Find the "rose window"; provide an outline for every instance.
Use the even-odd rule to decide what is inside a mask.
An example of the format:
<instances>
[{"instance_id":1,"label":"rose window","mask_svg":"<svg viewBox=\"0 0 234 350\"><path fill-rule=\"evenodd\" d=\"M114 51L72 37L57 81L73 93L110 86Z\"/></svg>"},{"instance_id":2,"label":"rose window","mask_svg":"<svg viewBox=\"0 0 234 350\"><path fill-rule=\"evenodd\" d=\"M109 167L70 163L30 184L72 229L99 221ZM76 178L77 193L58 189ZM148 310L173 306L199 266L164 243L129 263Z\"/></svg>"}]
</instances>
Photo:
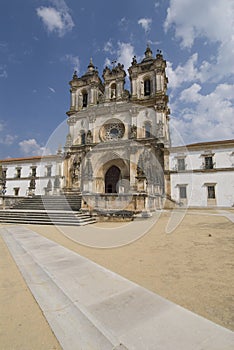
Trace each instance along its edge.
<instances>
[{"instance_id":1,"label":"rose window","mask_svg":"<svg viewBox=\"0 0 234 350\"><path fill-rule=\"evenodd\" d=\"M120 122L116 122L108 123L104 124L101 130L101 137L103 140L104 141L108 141L121 139L124 135L125 129L124 124L119 121Z\"/></svg>"}]
</instances>

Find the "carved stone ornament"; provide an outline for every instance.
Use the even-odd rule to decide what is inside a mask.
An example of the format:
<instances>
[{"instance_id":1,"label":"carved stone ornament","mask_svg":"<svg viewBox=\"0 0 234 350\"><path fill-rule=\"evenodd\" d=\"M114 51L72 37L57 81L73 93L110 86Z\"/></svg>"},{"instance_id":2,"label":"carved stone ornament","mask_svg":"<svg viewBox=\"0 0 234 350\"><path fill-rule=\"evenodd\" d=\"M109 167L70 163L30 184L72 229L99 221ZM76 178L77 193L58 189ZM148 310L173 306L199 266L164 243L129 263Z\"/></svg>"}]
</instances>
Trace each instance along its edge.
<instances>
[{"instance_id":1,"label":"carved stone ornament","mask_svg":"<svg viewBox=\"0 0 234 350\"><path fill-rule=\"evenodd\" d=\"M66 145L64 146L68 147L72 145L72 139L70 134L69 133L66 137Z\"/></svg>"},{"instance_id":2,"label":"carved stone ornament","mask_svg":"<svg viewBox=\"0 0 234 350\"><path fill-rule=\"evenodd\" d=\"M121 122L115 121L117 122L112 122L104 124L101 129L100 132L100 136L103 141L112 141L121 139L124 135L125 131L125 127L123 123Z\"/></svg>"}]
</instances>

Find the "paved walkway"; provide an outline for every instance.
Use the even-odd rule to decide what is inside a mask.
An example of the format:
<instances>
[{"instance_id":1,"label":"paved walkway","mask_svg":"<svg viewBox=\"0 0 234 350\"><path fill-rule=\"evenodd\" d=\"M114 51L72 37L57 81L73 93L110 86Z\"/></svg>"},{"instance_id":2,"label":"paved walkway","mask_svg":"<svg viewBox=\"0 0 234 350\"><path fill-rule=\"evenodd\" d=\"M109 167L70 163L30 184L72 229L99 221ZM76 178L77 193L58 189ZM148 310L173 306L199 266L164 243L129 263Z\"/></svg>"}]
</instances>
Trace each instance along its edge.
<instances>
[{"instance_id":1,"label":"paved walkway","mask_svg":"<svg viewBox=\"0 0 234 350\"><path fill-rule=\"evenodd\" d=\"M5 226L0 229L0 232L35 298L40 306L51 327L64 350L125 350L172 350L176 349L185 350L232 350L234 346L234 334L229 330L215 324L175 304L170 302L108 270L22 226Z\"/></svg>"}]
</instances>

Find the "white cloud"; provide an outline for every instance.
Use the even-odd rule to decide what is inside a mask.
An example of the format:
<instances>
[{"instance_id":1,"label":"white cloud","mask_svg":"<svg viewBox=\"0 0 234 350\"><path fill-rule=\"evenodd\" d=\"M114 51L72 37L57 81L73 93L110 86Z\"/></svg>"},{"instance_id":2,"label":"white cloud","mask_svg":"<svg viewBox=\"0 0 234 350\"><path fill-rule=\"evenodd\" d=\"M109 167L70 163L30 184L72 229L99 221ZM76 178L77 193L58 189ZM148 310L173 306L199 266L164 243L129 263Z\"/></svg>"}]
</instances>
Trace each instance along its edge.
<instances>
[{"instance_id":1,"label":"white cloud","mask_svg":"<svg viewBox=\"0 0 234 350\"><path fill-rule=\"evenodd\" d=\"M5 135L1 143L5 145L12 145L17 138L17 137L16 135L12 135L8 134L6 135Z\"/></svg>"},{"instance_id":2,"label":"white cloud","mask_svg":"<svg viewBox=\"0 0 234 350\"><path fill-rule=\"evenodd\" d=\"M126 73L128 73L127 70L131 65L132 59L135 54L134 52L134 48L131 43L118 42L115 46L112 43L111 49L111 53L114 58L110 59L109 57L106 57L104 65L104 67L109 66L110 66L114 63L113 62L119 63L124 65L124 70L125 68ZM117 47L117 49L114 49L114 47ZM109 43L107 46L108 49L109 45ZM112 50L113 47L113 52Z\"/></svg>"},{"instance_id":3,"label":"white cloud","mask_svg":"<svg viewBox=\"0 0 234 350\"><path fill-rule=\"evenodd\" d=\"M198 58L198 54L196 53L189 57L189 58L186 63L182 65L178 65L174 71L171 62L167 62L167 73L169 80L169 87L173 89L180 87L181 87L181 84L187 82L191 82L195 80L199 80L201 77L197 68L196 67L197 62Z\"/></svg>"},{"instance_id":4,"label":"white cloud","mask_svg":"<svg viewBox=\"0 0 234 350\"><path fill-rule=\"evenodd\" d=\"M217 52L216 57L210 57L210 62L206 60L203 63L200 68L205 80L206 78L216 82L220 81L222 77L230 75L230 72L234 72L234 64L233 60L234 48L234 34L233 11L233 0L177 0L170 0L170 5L167 11L167 16L164 25L165 31L168 31L171 27L175 32L175 37L181 41L181 46L184 48L190 48L193 46L195 39L200 38L207 39L209 43L215 43L217 46Z\"/></svg>"},{"instance_id":5,"label":"white cloud","mask_svg":"<svg viewBox=\"0 0 234 350\"><path fill-rule=\"evenodd\" d=\"M182 39L182 46L187 47L192 47L194 40L198 37L205 37L213 41L218 41L223 42L230 37L233 31L231 23L233 23L233 1L231 0L188 0L171 0L170 5L167 11L167 17L163 27L167 30L174 25L176 37Z\"/></svg>"},{"instance_id":6,"label":"white cloud","mask_svg":"<svg viewBox=\"0 0 234 350\"><path fill-rule=\"evenodd\" d=\"M117 57L117 62L119 62L124 65L125 69L126 69L131 66L131 62L134 55L134 47L129 43L118 42Z\"/></svg>"},{"instance_id":7,"label":"white cloud","mask_svg":"<svg viewBox=\"0 0 234 350\"><path fill-rule=\"evenodd\" d=\"M156 9L160 6L160 2L155 2L154 7L155 5L155 9Z\"/></svg>"},{"instance_id":8,"label":"white cloud","mask_svg":"<svg viewBox=\"0 0 234 350\"><path fill-rule=\"evenodd\" d=\"M135 54L134 53L134 48L131 43L118 42L117 45L117 49L114 49L114 45L113 45L110 40L109 42L107 42L105 46L106 48L106 52L108 52L112 54L112 56L115 55L114 60L116 60L116 62L123 64L126 71L129 67L130 67L132 59ZM106 57L104 66L110 66L113 59L112 60L109 58L107 58ZM112 50L113 48L113 52Z\"/></svg>"},{"instance_id":9,"label":"white cloud","mask_svg":"<svg viewBox=\"0 0 234 350\"><path fill-rule=\"evenodd\" d=\"M4 139L4 142L2 142L6 145L12 145L17 138L17 137L18 136L14 135L7 134Z\"/></svg>"},{"instance_id":10,"label":"white cloud","mask_svg":"<svg viewBox=\"0 0 234 350\"><path fill-rule=\"evenodd\" d=\"M234 122L233 117L234 113L233 100L233 91L234 85L228 84L220 84L210 93L204 96L201 92L201 87L199 84L195 83L187 89L183 90L180 95L178 103L175 103L173 107L174 114L178 114L178 117L171 119L172 129L172 139L175 145L179 141L176 129L184 139L185 144L193 142L226 139L232 139L234 136ZM176 109L180 104L184 104L185 108Z\"/></svg>"},{"instance_id":11,"label":"white cloud","mask_svg":"<svg viewBox=\"0 0 234 350\"><path fill-rule=\"evenodd\" d=\"M6 67L2 65L0 65L0 78L7 78L8 74L7 75Z\"/></svg>"},{"instance_id":12,"label":"white cloud","mask_svg":"<svg viewBox=\"0 0 234 350\"><path fill-rule=\"evenodd\" d=\"M44 153L45 149L45 147L40 146L35 139L27 139L29 140L24 140L20 142L19 141L19 146L22 153L26 156L32 155L33 156L41 155Z\"/></svg>"},{"instance_id":13,"label":"white cloud","mask_svg":"<svg viewBox=\"0 0 234 350\"><path fill-rule=\"evenodd\" d=\"M111 66L111 60L108 58L106 58L104 63L104 67L109 66Z\"/></svg>"},{"instance_id":14,"label":"white cloud","mask_svg":"<svg viewBox=\"0 0 234 350\"><path fill-rule=\"evenodd\" d=\"M67 62L72 65L72 68L78 72L79 72L80 68L80 61L78 56L75 56L71 54L66 54L62 59L62 60Z\"/></svg>"},{"instance_id":15,"label":"white cloud","mask_svg":"<svg viewBox=\"0 0 234 350\"><path fill-rule=\"evenodd\" d=\"M103 51L108 53L113 54L115 51L113 47L112 41L110 40L108 40L105 44L103 50Z\"/></svg>"},{"instance_id":16,"label":"white cloud","mask_svg":"<svg viewBox=\"0 0 234 350\"><path fill-rule=\"evenodd\" d=\"M201 86L199 84L195 83L194 84L187 89L186 89L182 91L179 99L182 101L190 102L194 103L195 102L199 102L201 98L201 94L200 96L199 91L201 90Z\"/></svg>"},{"instance_id":17,"label":"white cloud","mask_svg":"<svg viewBox=\"0 0 234 350\"><path fill-rule=\"evenodd\" d=\"M125 30L127 30L129 25L129 21L130 20L126 19L126 17L123 17L119 20L118 25L120 28L120 29Z\"/></svg>"},{"instance_id":18,"label":"white cloud","mask_svg":"<svg viewBox=\"0 0 234 350\"><path fill-rule=\"evenodd\" d=\"M56 92L55 89L51 88L53 87L48 87L49 90L54 93Z\"/></svg>"},{"instance_id":19,"label":"white cloud","mask_svg":"<svg viewBox=\"0 0 234 350\"><path fill-rule=\"evenodd\" d=\"M15 135L7 134L3 131L6 131L4 130L6 126L4 122L2 121L0 121L0 144L7 146L12 145L13 143L17 138L17 136Z\"/></svg>"},{"instance_id":20,"label":"white cloud","mask_svg":"<svg viewBox=\"0 0 234 350\"><path fill-rule=\"evenodd\" d=\"M42 6L36 9L37 14L39 18L41 18L42 21L49 33L53 32L57 33L60 37L64 36L67 32L71 31L74 26L74 23L70 14L69 15L69 10L64 0L51 0L52 4L53 3L54 7L48 7Z\"/></svg>"},{"instance_id":21,"label":"white cloud","mask_svg":"<svg viewBox=\"0 0 234 350\"><path fill-rule=\"evenodd\" d=\"M150 31L151 27L152 19L148 18L142 18L138 20L138 24L141 25L145 32L146 33Z\"/></svg>"}]
</instances>

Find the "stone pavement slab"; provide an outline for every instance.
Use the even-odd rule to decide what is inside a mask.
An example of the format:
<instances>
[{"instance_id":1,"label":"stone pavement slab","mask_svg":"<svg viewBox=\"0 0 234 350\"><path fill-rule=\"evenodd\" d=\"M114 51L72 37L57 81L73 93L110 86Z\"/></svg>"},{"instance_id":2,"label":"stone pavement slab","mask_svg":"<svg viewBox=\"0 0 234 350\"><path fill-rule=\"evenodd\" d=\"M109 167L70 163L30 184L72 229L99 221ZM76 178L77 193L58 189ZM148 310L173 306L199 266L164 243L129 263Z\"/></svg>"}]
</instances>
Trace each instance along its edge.
<instances>
[{"instance_id":1,"label":"stone pavement slab","mask_svg":"<svg viewBox=\"0 0 234 350\"><path fill-rule=\"evenodd\" d=\"M66 350L89 350L93 349L108 350L114 349L122 350L126 349L133 350L172 350L176 349L185 350L230 350L234 348L234 333L199 316L143 288L73 252L22 226L5 226L0 229L0 233L5 241L21 272L62 347Z\"/></svg>"}]
</instances>

